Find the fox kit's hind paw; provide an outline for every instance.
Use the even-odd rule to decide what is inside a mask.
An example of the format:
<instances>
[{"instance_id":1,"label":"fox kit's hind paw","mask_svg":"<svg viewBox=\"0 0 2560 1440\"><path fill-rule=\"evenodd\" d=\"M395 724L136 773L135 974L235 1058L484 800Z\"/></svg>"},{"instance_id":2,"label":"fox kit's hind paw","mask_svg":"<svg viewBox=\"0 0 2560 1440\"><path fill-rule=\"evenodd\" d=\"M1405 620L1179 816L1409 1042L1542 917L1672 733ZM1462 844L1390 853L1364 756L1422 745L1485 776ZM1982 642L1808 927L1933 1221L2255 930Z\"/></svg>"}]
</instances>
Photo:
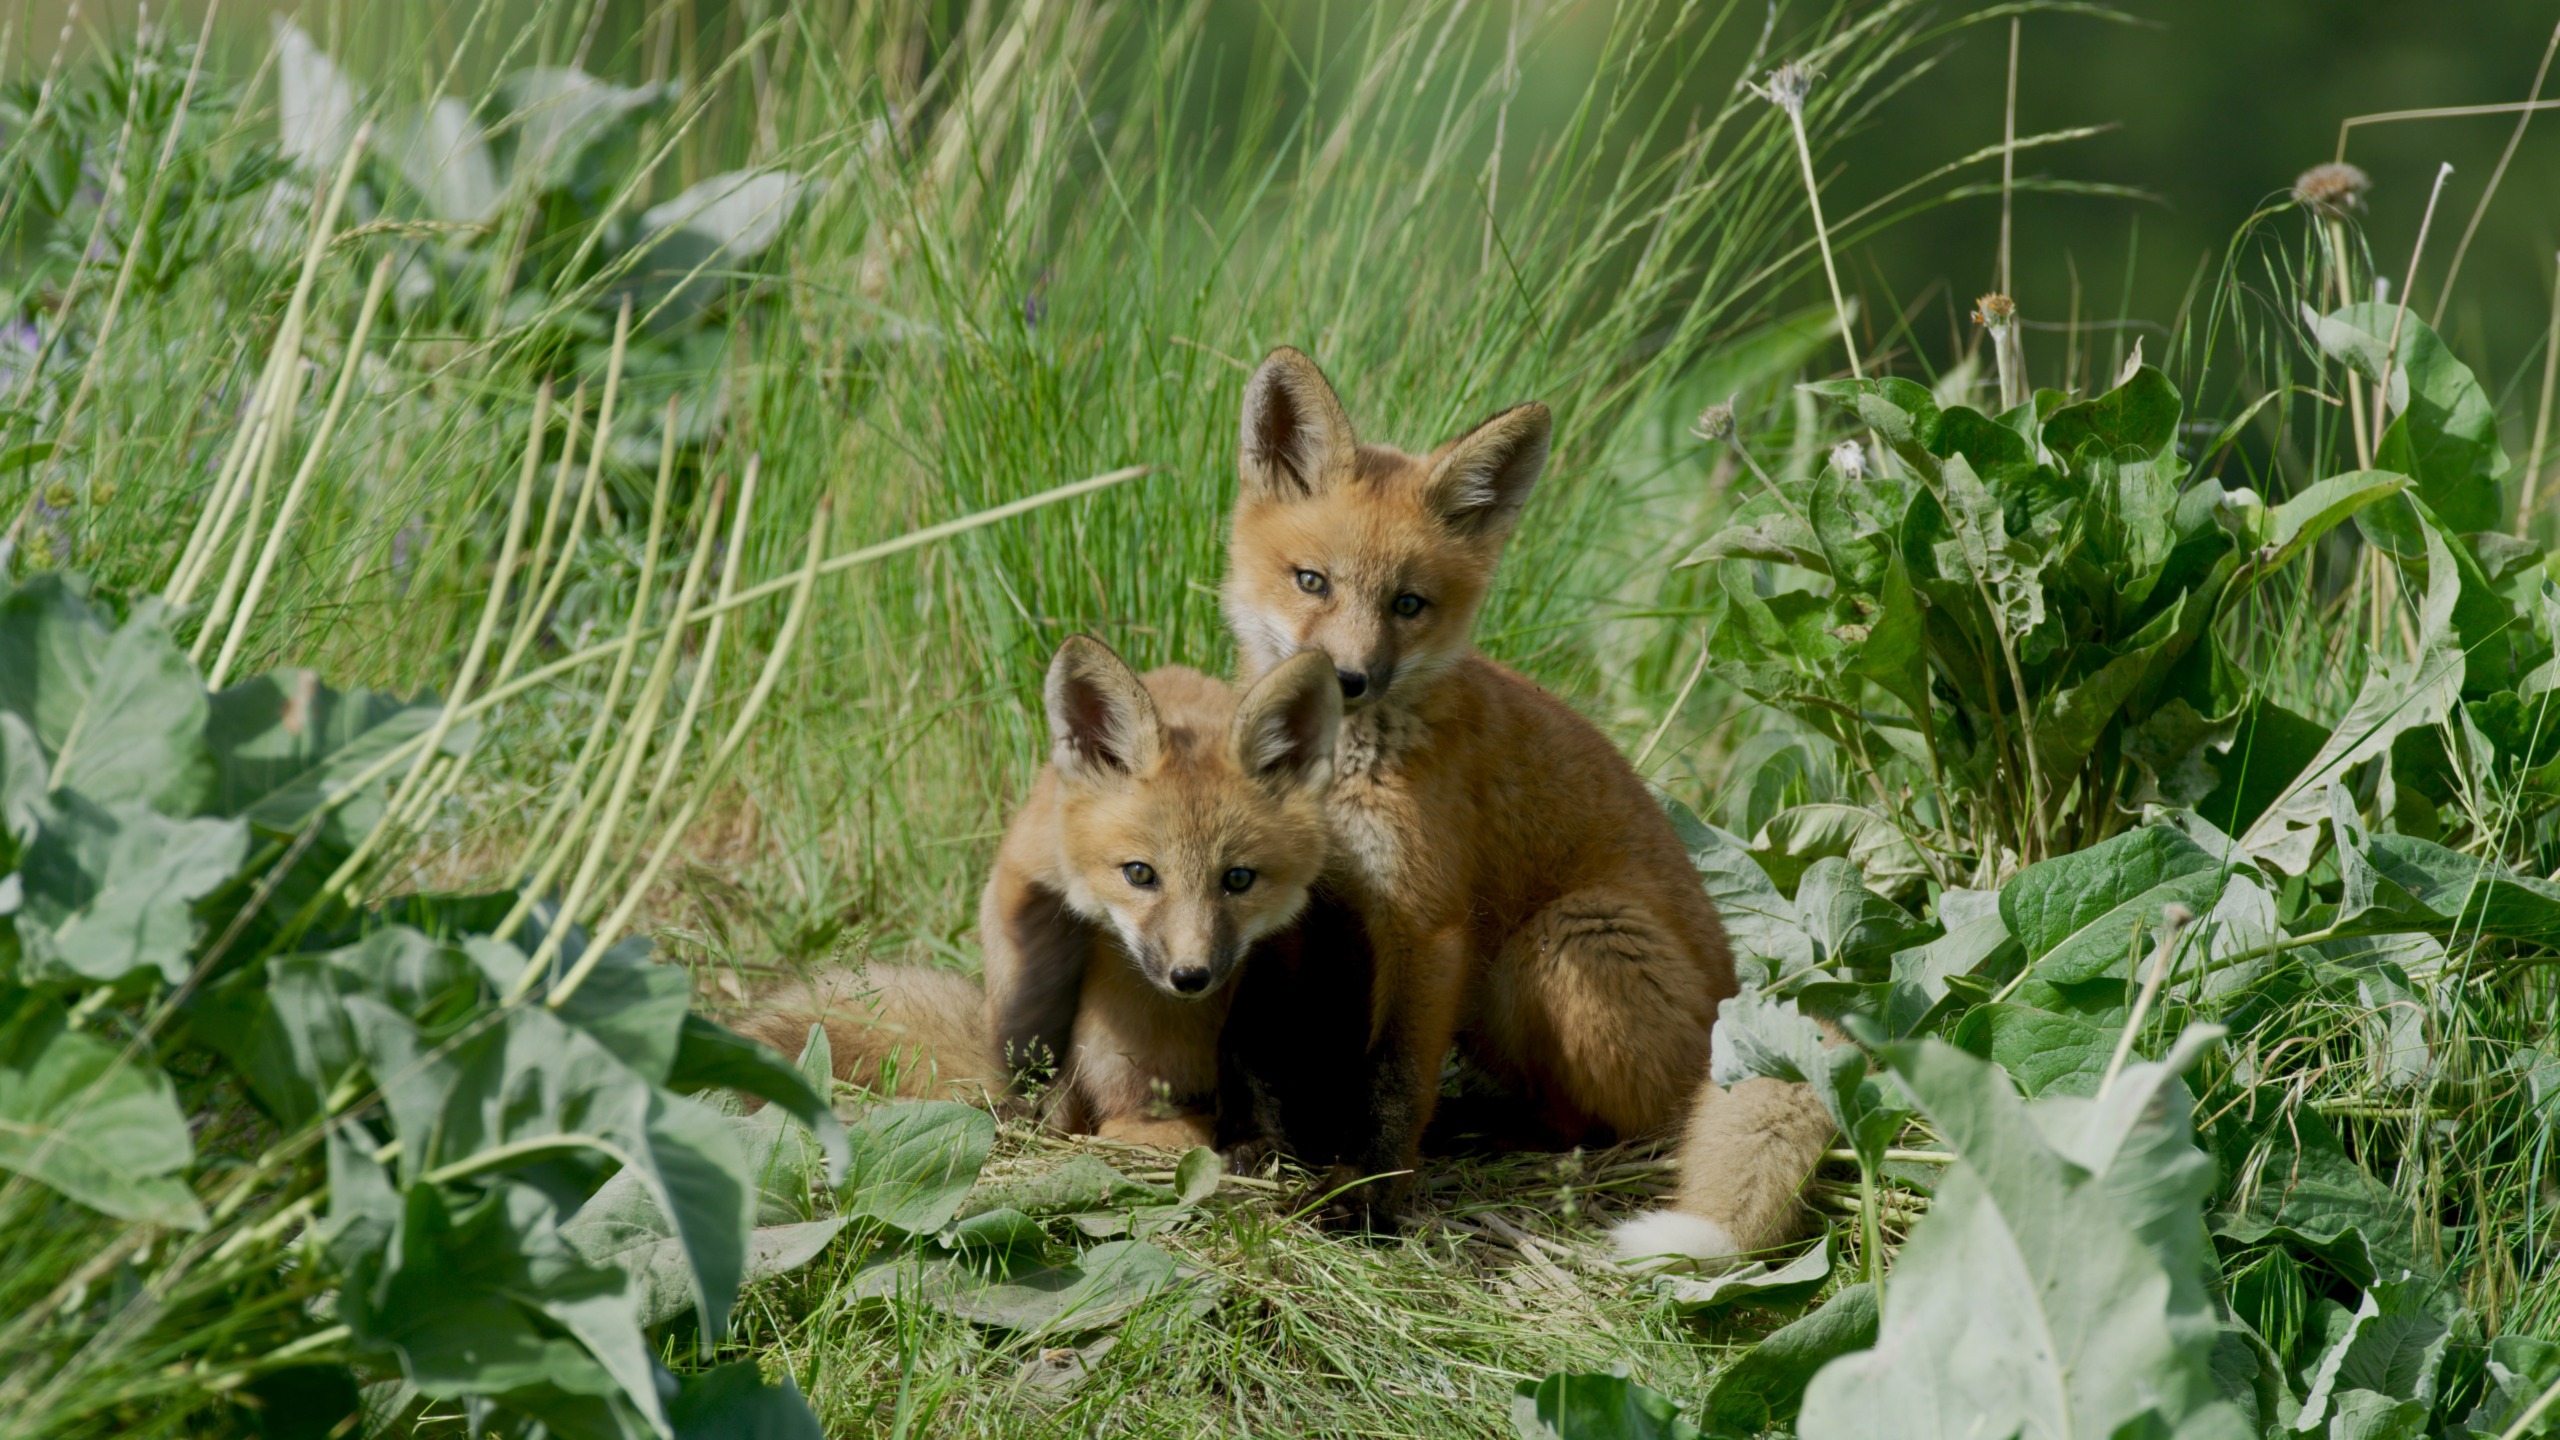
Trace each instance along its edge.
<instances>
[{"instance_id":1,"label":"fox kit's hind paw","mask_svg":"<svg viewBox=\"0 0 2560 1440\"><path fill-rule=\"evenodd\" d=\"M1614 1226L1610 1235L1614 1260L1623 1265L1649 1269L1684 1263L1712 1271L1730 1267L1743 1251L1725 1227L1703 1217L1666 1210L1646 1213Z\"/></svg>"}]
</instances>

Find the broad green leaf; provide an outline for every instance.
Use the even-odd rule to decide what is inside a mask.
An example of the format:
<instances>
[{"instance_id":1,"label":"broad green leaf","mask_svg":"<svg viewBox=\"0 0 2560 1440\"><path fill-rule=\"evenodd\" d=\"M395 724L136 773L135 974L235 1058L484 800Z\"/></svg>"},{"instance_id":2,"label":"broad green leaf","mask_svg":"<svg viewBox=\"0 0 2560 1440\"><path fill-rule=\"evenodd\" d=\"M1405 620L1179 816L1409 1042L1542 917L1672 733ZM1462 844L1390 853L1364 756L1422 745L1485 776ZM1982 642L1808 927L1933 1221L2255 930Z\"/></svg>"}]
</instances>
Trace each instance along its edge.
<instances>
[{"instance_id":1,"label":"broad green leaf","mask_svg":"<svg viewBox=\"0 0 2560 1440\"><path fill-rule=\"evenodd\" d=\"M1180 1281L1174 1257L1145 1241L1127 1240L1096 1245L1072 1263L988 1280L955 1261L921 1264L910 1258L894 1258L860 1273L850 1290L854 1299L880 1301L917 1300L974 1323L1027 1334L1069 1334L1105 1328Z\"/></svg>"},{"instance_id":2,"label":"broad green leaf","mask_svg":"<svg viewBox=\"0 0 2560 1440\"><path fill-rule=\"evenodd\" d=\"M206 1214L179 1176L193 1160L191 1134L171 1086L146 1049L127 1057L123 1046L69 1027L61 1006L33 990L0 987L0 1168L22 1174L106 1215L186 1229L202 1229Z\"/></svg>"},{"instance_id":3,"label":"broad green leaf","mask_svg":"<svg viewBox=\"0 0 2560 1440\"><path fill-rule=\"evenodd\" d=\"M2314 482L2267 512L2261 552L2254 562L2257 573L2265 574L2282 568L2329 531L2369 505L2412 488L2407 476L2384 470L2350 471Z\"/></svg>"},{"instance_id":4,"label":"broad green leaf","mask_svg":"<svg viewBox=\"0 0 2560 1440\"><path fill-rule=\"evenodd\" d=\"M2378 467L2412 477L2418 493L2457 533L2500 529L2502 505L2498 484L2507 467L2498 439L2496 407L2469 369L2455 358L2429 324L2399 306L2368 302L2348 306L2317 319L2315 334L2322 348L2374 381L2389 371L2388 409L2395 415L2375 455ZM2395 330L2399 338L2396 354L2388 350Z\"/></svg>"},{"instance_id":5,"label":"broad green leaf","mask_svg":"<svg viewBox=\"0 0 2560 1440\"><path fill-rule=\"evenodd\" d=\"M22 852L18 877L22 890L15 923L28 978L116 982L137 971L150 971L169 984L183 983L192 968L198 928L192 905L231 881L245 857L248 835L240 821L210 819L172 820L138 799L102 805L77 792L57 790L40 815L35 835Z\"/></svg>"},{"instance_id":6,"label":"broad green leaf","mask_svg":"<svg viewBox=\"0 0 2560 1440\"><path fill-rule=\"evenodd\" d=\"M2058 457L2093 455L2116 461L2148 461L2168 452L2173 446L2183 405L2175 388L2155 366L2139 365L2122 383L2095 398L2060 408L2044 419L2042 439Z\"/></svg>"},{"instance_id":7,"label":"broad green leaf","mask_svg":"<svg viewBox=\"0 0 2560 1440\"><path fill-rule=\"evenodd\" d=\"M1822 859L1838 857L1850 862L1856 874L1870 884L1926 874L1918 851L1891 821L1862 806L1833 802L1797 805L1770 817L1751 841L1751 853L1782 891L1795 892L1808 869Z\"/></svg>"},{"instance_id":8,"label":"broad green leaf","mask_svg":"<svg viewBox=\"0 0 2560 1440\"><path fill-rule=\"evenodd\" d=\"M666 1084L680 1095L720 1087L775 1103L812 1131L828 1153L831 1181L841 1183L850 1157L845 1128L824 1097L801 1072L768 1047L689 1012L679 1029L677 1051Z\"/></svg>"},{"instance_id":9,"label":"broad green leaf","mask_svg":"<svg viewBox=\"0 0 2560 1440\"><path fill-rule=\"evenodd\" d=\"M2188 1234L2213 1171L2187 1140L2187 1106L2166 1065L2130 1067L2106 1101L2020 1101L1998 1069L1931 1040L1890 1046L1887 1057L1959 1156L1888 1277L1876 1348L1832 1361L1811 1382L1798 1427L1805 1438L2021 1435L2026 1440L2139 1433L2241 1434L2239 1418L2218 1397L2208 1364L2216 1329L2191 1238L2184 1252L2167 1247L2178 1227L2159 1224L2161 1212L2183 1209Z\"/></svg>"},{"instance_id":10,"label":"broad green leaf","mask_svg":"<svg viewBox=\"0 0 2560 1440\"><path fill-rule=\"evenodd\" d=\"M432 1045L407 1019L366 995L347 999L348 1013L403 1146L399 1164L404 1185L422 1178L448 1180L573 1155L608 1158L636 1170L685 1243L706 1336L720 1334L745 1263L746 1237L755 1215L755 1190L722 1117L655 1087L595 1039L536 1005L503 1011L501 1020L446 1045Z\"/></svg>"},{"instance_id":11,"label":"broad green leaf","mask_svg":"<svg viewBox=\"0 0 2560 1440\"><path fill-rule=\"evenodd\" d=\"M1215 1149L1205 1146L1197 1146L1184 1153L1176 1165L1175 1188L1178 1203L1187 1206L1196 1205L1213 1196L1226 1169L1224 1158Z\"/></svg>"},{"instance_id":12,"label":"broad green leaf","mask_svg":"<svg viewBox=\"0 0 2560 1440\"><path fill-rule=\"evenodd\" d=\"M1833 857L1815 861L1804 873L1794 901L1808 937L1813 940L1824 963L1836 967L1863 967L1924 938L1927 930L1894 903L1866 888L1858 867L1846 858Z\"/></svg>"},{"instance_id":13,"label":"broad green leaf","mask_svg":"<svg viewBox=\"0 0 2560 1440\"><path fill-rule=\"evenodd\" d=\"M2459 649L2439 644L2407 667L2381 667L2369 673L2353 704L2309 762L2289 781L2239 839L2243 851L2287 874L2300 874L2310 866L2319 833L2330 817L2329 793L2353 768L2387 751L2402 731L2442 720L2459 698L2464 662Z\"/></svg>"},{"instance_id":14,"label":"broad green leaf","mask_svg":"<svg viewBox=\"0 0 2560 1440\"><path fill-rule=\"evenodd\" d=\"M981 1109L947 1100L881 1103L865 1112L849 1130L851 1161L842 1189L842 1209L848 1215L867 1216L910 1234L931 1234L950 1222L975 1183L993 1142L994 1119Z\"/></svg>"},{"instance_id":15,"label":"broad green leaf","mask_svg":"<svg viewBox=\"0 0 2560 1440\"><path fill-rule=\"evenodd\" d=\"M1014 1174L985 1184L969 1196L964 1210L971 1215L998 1208L1011 1208L1033 1216L1067 1215L1133 1206L1155 1206L1174 1203L1176 1194L1126 1177L1092 1153L1077 1153L1058 1165L1034 1172Z\"/></svg>"},{"instance_id":16,"label":"broad green leaf","mask_svg":"<svg viewBox=\"0 0 2560 1440\"><path fill-rule=\"evenodd\" d=\"M2118 1039L2115 1031L2102 1028L2081 1017L2055 1013L2012 1002L2002 1002L1977 1006L1961 1019L1951 1039L1961 1048L1999 1064L2029 1097L2051 1094L2086 1096L2094 1094Z\"/></svg>"},{"instance_id":17,"label":"broad green leaf","mask_svg":"<svg viewBox=\"0 0 2560 1440\"><path fill-rule=\"evenodd\" d=\"M1537 1381L1518 1381L1512 1405L1512 1423L1519 1440L1698 1440L1702 1432L1679 1416L1678 1407L1668 1398L1621 1375L1601 1373L1557 1373Z\"/></svg>"},{"instance_id":18,"label":"broad green leaf","mask_svg":"<svg viewBox=\"0 0 2560 1440\"><path fill-rule=\"evenodd\" d=\"M488 139L473 117L470 105L448 96L425 110L404 113L386 121L379 144L409 188L418 196L432 219L452 224L479 225L489 222L506 195Z\"/></svg>"},{"instance_id":19,"label":"broad green leaf","mask_svg":"<svg viewBox=\"0 0 2560 1440\"><path fill-rule=\"evenodd\" d=\"M702 179L671 199L642 213L639 224L641 261L632 278L642 294L658 312L660 329L690 318L729 285L732 274L771 248L796 210L809 182L793 171L771 168L729 171Z\"/></svg>"},{"instance_id":20,"label":"broad green leaf","mask_svg":"<svg viewBox=\"0 0 2560 1440\"><path fill-rule=\"evenodd\" d=\"M698 1292L685 1247L637 1172L626 1170L605 1183L559 1230L563 1239L592 1265L617 1267L631 1277L637 1319L642 1326L660 1325L696 1305ZM847 1223L842 1217L762 1225L749 1234L742 1283L793 1271L819 1255Z\"/></svg>"},{"instance_id":21,"label":"broad green leaf","mask_svg":"<svg viewBox=\"0 0 2560 1440\"><path fill-rule=\"evenodd\" d=\"M1839 1356L1872 1347L1878 1334L1875 1286L1863 1283L1846 1287L1806 1315L1765 1337L1719 1375L1704 1401L1704 1418L1720 1435L1757 1436L1792 1422L1801 1406L1806 1386L1823 1366Z\"/></svg>"},{"instance_id":22,"label":"broad green leaf","mask_svg":"<svg viewBox=\"0 0 2560 1440\"><path fill-rule=\"evenodd\" d=\"M2401 1199L2348 1156L2327 1122L2315 1110L2289 1110L2280 1124L2271 1124L2263 1141L2263 1154L2235 1156L2228 1166L2238 1176L2237 1192L2211 1219L2214 1234L2237 1244L2254 1244L2273 1238L2293 1241L2360 1287L2407 1272L2430 1277L2436 1268L2414 1244L2415 1220Z\"/></svg>"},{"instance_id":23,"label":"broad green leaf","mask_svg":"<svg viewBox=\"0 0 2560 1440\"><path fill-rule=\"evenodd\" d=\"M735 1361L683 1379L680 1390L666 1402L666 1414L676 1440L822 1440L823 1432L788 1372L775 1384L765 1384L757 1360Z\"/></svg>"},{"instance_id":24,"label":"broad green leaf","mask_svg":"<svg viewBox=\"0 0 2560 1440\"><path fill-rule=\"evenodd\" d=\"M1672 567L1676 570L1728 559L1762 560L1796 566L1829 576L1832 568L1815 535L1802 520L1781 510L1740 518L1698 545Z\"/></svg>"},{"instance_id":25,"label":"broad green leaf","mask_svg":"<svg viewBox=\"0 0 2560 1440\"><path fill-rule=\"evenodd\" d=\"M2035 739L2039 762L2054 784L2076 773L2094 752L2107 728L2123 714L2144 712L2173 664L2196 641L2211 607L2185 595L2143 627L2094 670L2038 698Z\"/></svg>"},{"instance_id":26,"label":"broad green leaf","mask_svg":"<svg viewBox=\"0 0 2560 1440\"><path fill-rule=\"evenodd\" d=\"M2013 641L2035 630L2046 620L2045 589L2041 574L2045 560L2028 541L2011 539L2000 500L1962 456L1948 459L1944 475L1947 520L1954 535L1955 556L1964 575L1989 594L2000 627ZM1942 574L1954 568L1941 564Z\"/></svg>"},{"instance_id":27,"label":"broad green leaf","mask_svg":"<svg viewBox=\"0 0 2560 1440\"><path fill-rule=\"evenodd\" d=\"M666 1422L649 1351L634 1313L628 1278L618 1269L589 1265L560 1235L550 1200L527 1185L504 1183L473 1201L452 1209L438 1186L420 1183L407 1189L395 1242L358 1263L340 1292L339 1312L361 1346L393 1352L406 1379L430 1397L503 1396L521 1408L544 1391L561 1392L637 1416L649 1429L664 1433Z\"/></svg>"},{"instance_id":28,"label":"broad green leaf","mask_svg":"<svg viewBox=\"0 0 2560 1440\"><path fill-rule=\"evenodd\" d=\"M43 815L43 804L49 789L49 768L33 729L18 714L0 710L0 861L6 870L15 871L17 846L31 839ZM0 907L0 914L9 914L12 907Z\"/></svg>"},{"instance_id":29,"label":"broad green leaf","mask_svg":"<svg viewBox=\"0 0 2560 1440\"><path fill-rule=\"evenodd\" d=\"M538 191L565 187L575 180L590 149L674 97L674 85L621 86L605 82L570 65L521 69L502 77L496 87L497 105L507 119L503 137L509 188Z\"/></svg>"},{"instance_id":30,"label":"broad green leaf","mask_svg":"<svg viewBox=\"0 0 2560 1440\"><path fill-rule=\"evenodd\" d=\"M193 666L172 639L157 602L143 602L121 628L111 630L68 577L45 571L0 598L0 708L27 721L50 758L52 788L75 790L97 804L137 802L168 815L193 815L205 800L212 777L203 737L207 709L205 692Z\"/></svg>"},{"instance_id":31,"label":"broad green leaf","mask_svg":"<svg viewBox=\"0 0 2560 1440\"><path fill-rule=\"evenodd\" d=\"M1934 725L1929 685L1927 627L1920 601L1912 587L1906 563L1898 553L1890 557L1877 595L1879 610L1867 638L1847 664L1848 673L1869 679L1904 705L1916 725Z\"/></svg>"},{"instance_id":32,"label":"broad green leaf","mask_svg":"<svg viewBox=\"0 0 2560 1440\"><path fill-rule=\"evenodd\" d=\"M2438 1376L2453 1331L2437 1307L2452 1305L2451 1297L2439 1297L2430 1281L2381 1281L2365 1291L2348 1323L2313 1365L2296 1429L2310 1429L2322 1423L2332 1405L2357 1390L2393 1400L2418 1402L2422 1418L2436 1398Z\"/></svg>"},{"instance_id":33,"label":"broad green leaf","mask_svg":"<svg viewBox=\"0 0 2560 1440\"><path fill-rule=\"evenodd\" d=\"M351 782L397 747L416 739L432 725L440 708L429 701L403 702L375 691L334 691L309 670L291 669L257 677L212 695L206 730L217 774L210 807L216 814L241 817L268 832L295 833L322 807L346 795ZM385 785L378 781L367 795L340 802L323 837L350 846L378 821ZM468 735L448 738L448 751Z\"/></svg>"},{"instance_id":34,"label":"broad green leaf","mask_svg":"<svg viewBox=\"0 0 2560 1440\"><path fill-rule=\"evenodd\" d=\"M993 1261L1007 1268L1019 1262L1038 1263L1046 1253L1049 1236L1039 1221L1021 1211L1008 1206L974 1214L954 1222L935 1238L946 1248L975 1260Z\"/></svg>"},{"instance_id":35,"label":"broad green leaf","mask_svg":"<svg viewBox=\"0 0 2560 1440\"><path fill-rule=\"evenodd\" d=\"M2199 915L2209 910L2222 885L2223 864L2184 834L2169 826L2152 825L2117 836L2089 849L2043 861L2020 872L2001 893L2002 918L2044 981L2065 984L2125 975L2141 936L2159 924L2163 905L2176 901Z\"/></svg>"},{"instance_id":36,"label":"broad green leaf","mask_svg":"<svg viewBox=\"0 0 2560 1440\"><path fill-rule=\"evenodd\" d=\"M1941 421L1941 409L1927 388L1902 377L1884 377L1871 380L1859 379L1813 382L1798 388L1832 400L1869 428L1919 475L1934 481L1941 475L1941 459L1933 452Z\"/></svg>"},{"instance_id":37,"label":"broad green leaf","mask_svg":"<svg viewBox=\"0 0 2560 1440\"><path fill-rule=\"evenodd\" d=\"M2560 1384L2560 1344L2520 1334L2502 1335L2491 1341L2486 1364L2486 1391L2455 1433L2487 1440L2503 1437L2552 1384ZM2545 1438L2560 1428L2560 1407L2546 1412L2545 1419L2525 1434Z\"/></svg>"},{"instance_id":38,"label":"broad green leaf","mask_svg":"<svg viewBox=\"0 0 2560 1440\"><path fill-rule=\"evenodd\" d=\"M1657 795L1714 902L1738 961L1748 961L1769 981L1814 968L1816 957L1794 905L1781 892L1738 837L1707 824L1675 798Z\"/></svg>"},{"instance_id":39,"label":"broad green leaf","mask_svg":"<svg viewBox=\"0 0 2560 1440\"><path fill-rule=\"evenodd\" d=\"M1655 1289L1680 1311L1693 1314L1741 1302L1762 1307L1789 1307L1817 1294L1830 1277L1833 1266L1830 1235L1827 1229L1812 1247L1779 1264L1758 1260L1709 1276L1666 1274L1655 1277Z\"/></svg>"},{"instance_id":40,"label":"broad green leaf","mask_svg":"<svg viewBox=\"0 0 2560 1440\"><path fill-rule=\"evenodd\" d=\"M1995 905L1991 912L1952 927L1940 937L1892 956L1892 986L1885 1006L1889 1032L1900 1038L1918 1033L1941 1013L1951 996L1950 978L1993 975L2023 962L2023 952L2011 936Z\"/></svg>"}]
</instances>

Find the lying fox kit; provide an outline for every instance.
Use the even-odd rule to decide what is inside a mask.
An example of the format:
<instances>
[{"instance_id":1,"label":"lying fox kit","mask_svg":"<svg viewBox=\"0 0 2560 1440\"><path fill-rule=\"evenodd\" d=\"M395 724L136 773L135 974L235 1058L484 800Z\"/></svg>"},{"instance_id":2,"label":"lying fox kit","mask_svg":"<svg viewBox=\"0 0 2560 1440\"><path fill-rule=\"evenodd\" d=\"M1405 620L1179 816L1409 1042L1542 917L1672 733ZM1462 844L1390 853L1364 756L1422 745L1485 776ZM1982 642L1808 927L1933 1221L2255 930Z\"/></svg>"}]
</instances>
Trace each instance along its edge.
<instances>
[{"instance_id":1,"label":"lying fox kit","mask_svg":"<svg viewBox=\"0 0 2560 1440\"><path fill-rule=\"evenodd\" d=\"M1330 779L1340 708L1336 680L1320 656L1273 668L1244 695L1193 670L1170 666L1140 677L1101 643L1076 636L1057 652L1044 686L1052 757L1004 837L980 908L987 983L968 1026L962 979L914 969L875 972L869 1003L850 983L755 1016L740 1029L795 1050L812 1019L828 1024L838 1075L867 1084L892 1063L902 1093L1006 1092L1020 1079L1047 1073L1046 1117L1063 1130L1174 1148L1216 1143L1220 1034L1247 950L1297 921L1325 861L1322 794Z\"/></svg>"},{"instance_id":2,"label":"lying fox kit","mask_svg":"<svg viewBox=\"0 0 2560 1440\"><path fill-rule=\"evenodd\" d=\"M1801 1223L1798 1193L1830 1131L1804 1087L1728 1094L1705 1082L1712 1023L1737 983L1721 922L1665 816L1627 762L1593 726L1523 677L1475 653L1470 634L1500 556L1549 453L1550 415L1534 402L1504 411L1424 456L1358 442L1332 386L1305 355L1285 347L1269 357L1246 388L1240 442L1241 483L1223 599L1248 678L1327 657L1345 706L1336 781L1325 804L1336 855L1329 879L1359 911L1376 951L1367 1064L1368 1144L1352 1169L1393 1178L1363 1198L1373 1210L1400 1202L1452 1040L1524 1098L1561 1139L1651 1131L1693 1108L1676 1219L1653 1221L1628 1242L1707 1257L1775 1242Z\"/></svg>"}]
</instances>

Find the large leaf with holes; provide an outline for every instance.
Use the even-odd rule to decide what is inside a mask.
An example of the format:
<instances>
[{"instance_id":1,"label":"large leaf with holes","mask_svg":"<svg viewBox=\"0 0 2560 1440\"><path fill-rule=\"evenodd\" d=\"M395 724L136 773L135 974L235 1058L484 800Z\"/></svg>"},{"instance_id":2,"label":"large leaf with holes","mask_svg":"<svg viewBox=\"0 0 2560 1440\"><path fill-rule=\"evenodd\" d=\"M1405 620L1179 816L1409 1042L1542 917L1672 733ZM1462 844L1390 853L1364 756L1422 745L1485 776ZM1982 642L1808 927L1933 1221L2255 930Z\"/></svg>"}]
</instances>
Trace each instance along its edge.
<instances>
[{"instance_id":1,"label":"large leaf with holes","mask_svg":"<svg viewBox=\"0 0 2560 1440\"><path fill-rule=\"evenodd\" d=\"M167 1077L155 1066L147 1048L128 1056L120 1043L70 1028L59 1004L33 990L0 986L0 1168L27 1176L103 1213L119 1218L193 1229L204 1226L206 1215L178 1176L193 1159L190 1133Z\"/></svg>"}]
</instances>

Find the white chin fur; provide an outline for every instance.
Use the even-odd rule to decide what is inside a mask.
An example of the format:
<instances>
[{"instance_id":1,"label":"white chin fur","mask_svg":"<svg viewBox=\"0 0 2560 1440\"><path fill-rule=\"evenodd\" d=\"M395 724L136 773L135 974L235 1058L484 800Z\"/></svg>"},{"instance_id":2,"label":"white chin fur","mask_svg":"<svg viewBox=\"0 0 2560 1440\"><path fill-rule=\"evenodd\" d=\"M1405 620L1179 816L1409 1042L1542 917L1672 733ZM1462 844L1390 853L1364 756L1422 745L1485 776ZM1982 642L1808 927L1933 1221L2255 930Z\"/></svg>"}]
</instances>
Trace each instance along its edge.
<instances>
[{"instance_id":1,"label":"white chin fur","mask_svg":"<svg viewBox=\"0 0 2560 1440\"><path fill-rule=\"evenodd\" d=\"M1645 1213L1612 1228L1611 1239L1614 1258L1622 1265L1657 1267L1680 1258L1702 1263L1732 1259L1741 1248L1721 1225L1698 1216L1668 1210Z\"/></svg>"}]
</instances>

